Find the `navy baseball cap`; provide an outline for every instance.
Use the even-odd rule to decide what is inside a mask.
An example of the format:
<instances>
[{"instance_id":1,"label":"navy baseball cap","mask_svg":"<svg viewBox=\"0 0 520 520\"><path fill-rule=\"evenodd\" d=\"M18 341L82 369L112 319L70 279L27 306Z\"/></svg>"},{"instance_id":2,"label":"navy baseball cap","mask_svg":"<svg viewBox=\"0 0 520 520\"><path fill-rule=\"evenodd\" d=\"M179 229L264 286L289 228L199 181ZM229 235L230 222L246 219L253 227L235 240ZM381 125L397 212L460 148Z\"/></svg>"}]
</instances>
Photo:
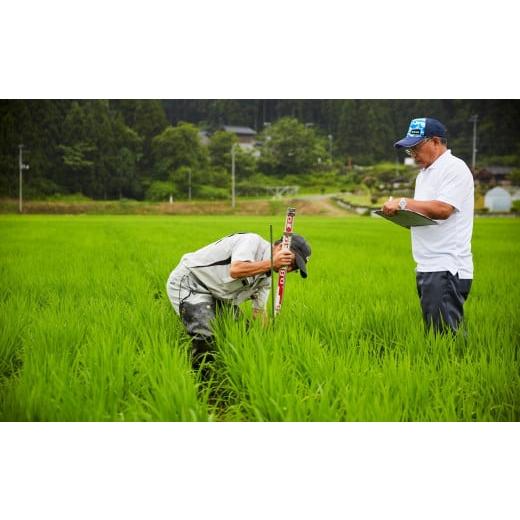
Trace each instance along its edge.
<instances>
[{"instance_id":1,"label":"navy baseball cap","mask_svg":"<svg viewBox=\"0 0 520 520\"><path fill-rule=\"evenodd\" d=\"M394 148L411 148L426 138L431 137L447 138L447 131L444 125L436 119L430 118L416 118L411 121L408 130L407 134L405 137L394 144Z\"/></svg>"}]
</instances>

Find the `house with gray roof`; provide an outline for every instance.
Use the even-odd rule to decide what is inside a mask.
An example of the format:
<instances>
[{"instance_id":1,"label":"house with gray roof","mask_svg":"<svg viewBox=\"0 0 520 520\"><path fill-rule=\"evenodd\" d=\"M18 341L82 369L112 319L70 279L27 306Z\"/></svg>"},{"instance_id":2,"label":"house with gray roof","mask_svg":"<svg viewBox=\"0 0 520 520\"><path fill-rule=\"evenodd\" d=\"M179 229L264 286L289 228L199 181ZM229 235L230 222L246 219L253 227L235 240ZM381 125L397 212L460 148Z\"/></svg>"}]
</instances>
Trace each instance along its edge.
<instances>
[{"instance_id":1,"label":"house with gray roof","mask_svg":"<svg viewBox=\"0 0 520 520\"><path fill-rule=\"evenodd\" d=\"M476 173L475 176L475 184L486 184L494 186L500 185L505 186L510 185L510 181L508 178L509 174L512 172L513 168L508 166L488 166L480 168Z\"/></svg>"},{"instance_id":2,"label":"house with gray roof","mask_svg":"<svg viewBox=\"0 0 520 520\"><path fill-rule=\"evenodd\" d=\"M254 150L256 143L256 138L257 132L249 127L226 125L222 125L220 129L227 132L232 133L236 135L238 140L239 146L244 149Z\"/></svg>"}]
</instances>

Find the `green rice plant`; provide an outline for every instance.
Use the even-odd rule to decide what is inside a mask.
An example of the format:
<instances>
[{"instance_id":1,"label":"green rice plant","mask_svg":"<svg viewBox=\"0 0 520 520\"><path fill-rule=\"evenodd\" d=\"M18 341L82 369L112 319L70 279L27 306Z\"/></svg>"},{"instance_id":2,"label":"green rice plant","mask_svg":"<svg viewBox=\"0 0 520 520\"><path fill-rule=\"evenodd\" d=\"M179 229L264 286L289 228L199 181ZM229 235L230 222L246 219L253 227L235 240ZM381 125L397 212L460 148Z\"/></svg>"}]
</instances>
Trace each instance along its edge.
<instances>
[{"instance_id":1,"label":"green rice plant","mask_svg":"<svg viewBox=\"0 0 520 520\"><path fill-rule=\"evenodd\" d=\"M252 319L250 306L245 306L243 320L224 314L215 323L217 354L208 382L190 369L189 341L165 294L166 279L183 254L236 231L253 231L267 237L269 223L282 226L276 217L203 217L111 216L1 216L0 225L0 420L14 421L508 421L520 420L519 338L520 278L518 271L520 224L516 219L476 219L474 237L475 280L465 310L465 328L455 337L435 336L424 332L416 288L409 232L380 219L297 217L296 229L310 241L313 250L307 281L294 274L289 275L283 309L276 322L265 326Z\"/></svg>"}]
</instances>

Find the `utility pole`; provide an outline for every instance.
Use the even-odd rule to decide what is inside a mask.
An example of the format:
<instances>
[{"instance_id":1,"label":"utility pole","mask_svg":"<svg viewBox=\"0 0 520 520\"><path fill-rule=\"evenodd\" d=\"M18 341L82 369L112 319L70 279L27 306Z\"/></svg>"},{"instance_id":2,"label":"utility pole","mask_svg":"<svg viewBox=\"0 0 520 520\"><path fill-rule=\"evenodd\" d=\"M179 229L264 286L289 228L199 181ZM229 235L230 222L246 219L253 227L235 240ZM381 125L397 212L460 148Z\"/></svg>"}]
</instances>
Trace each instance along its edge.
<instances>
[{"instance_id":1,"label":"utility pole","mask_svg":"<svg viewBox=\"0 0 520 520\"><path fill-rule=\"evenodd\" d=\"M332 163L333 157L332 151L333 139L333 135L331 134L328 135L329 143L329 149L330 159Z\"/></svg>"},{"instance_id":2,"label":"utility pole","mask_svg":"<svg viewBox=\"0 0 520 520\"><path fill-rule=\"evenodd\" d=\"M24 145L20 143L19 148L19 213L23 213L23 206L22 177L22 170L26 169L28 170L29 169L29 165L23 163L23 151Z\"/></svg>"},{"instance_id":3,"label":"utility pole","mask_svg":"<svg viewBox=\"0 0 520 520\"><path fill-rule=\"evenodd\" d=\"M188 196L190 202L192 199L192 183L191 168L189 168L188 173Z\"/></svg>"},{"instance_id":4,"label":"utility pole","mask_svg":"<svg viewBox=\"0 0 520 520\"><path fill-rule=\"evenodd\" d=\"M477 126L478 116L479 115L475 114L474 115L470 117L469 122L473 122L473 140L472 161L472 170L473 174L475 173L476 159L477 147L476 149L477 133Z\"/></svg>"},{"instance_id":5,"label":"utility pole","mask_svg":"<svg viewBox=\"0 0 520 520\"><path fill-rule=\"evenodd\" d=\"M235 208L235 162L236 144L232 144L231 151L231 157L232 161L231 165L232 195L232 208Z\"/></svg>"}]
</instances>

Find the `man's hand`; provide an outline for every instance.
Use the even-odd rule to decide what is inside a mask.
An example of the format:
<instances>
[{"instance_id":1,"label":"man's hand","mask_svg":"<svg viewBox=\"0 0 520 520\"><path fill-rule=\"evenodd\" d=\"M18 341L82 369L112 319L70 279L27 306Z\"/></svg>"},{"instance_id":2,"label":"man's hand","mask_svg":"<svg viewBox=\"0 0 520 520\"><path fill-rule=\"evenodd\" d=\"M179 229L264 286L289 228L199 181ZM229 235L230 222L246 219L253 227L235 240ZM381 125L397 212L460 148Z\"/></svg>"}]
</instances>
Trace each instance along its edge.
<instances>
[{"instance_id":1,"label":"man's hand","mask_svg":"<svg viewBox=\"0 0 520 520\"><path fill-rule=\"evenodd\" d=\"M292 266L295 259L295 255L288 249L281 249L274 252L273 257L273 266L276 271L283 267L288 267Z\"/></svg>"},{"instance_id":2,"label":"man's hand","mask_svg":"<svg viewBox=\"0 0 520 520\"><path fill-rule=\"evenodd\" d=\"M393 215L400 209L399 206L399 200L394 200L391 196L386 203L383 205L382 210L384 214L389 215Z\"/></svg>"}]
</instances>

